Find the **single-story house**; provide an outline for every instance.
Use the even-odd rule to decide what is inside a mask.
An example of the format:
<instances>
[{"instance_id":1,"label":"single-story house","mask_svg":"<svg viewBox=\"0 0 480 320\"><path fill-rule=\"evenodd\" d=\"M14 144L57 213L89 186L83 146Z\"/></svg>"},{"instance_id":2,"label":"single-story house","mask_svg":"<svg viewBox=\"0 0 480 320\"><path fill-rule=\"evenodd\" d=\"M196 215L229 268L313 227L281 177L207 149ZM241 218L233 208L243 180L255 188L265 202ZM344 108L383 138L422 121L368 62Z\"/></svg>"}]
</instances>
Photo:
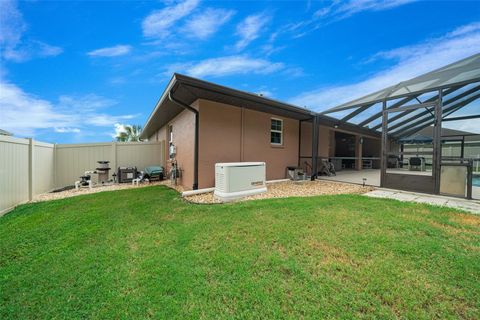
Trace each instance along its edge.
<instances>
[{"instance_id":1,"label":"single-story house","mask_svg":"<svg viewBox=\"0 0 480 320\"><path fill-rule=\"evenodd\" d=\"M446 128L442 127L441 133L442 141L442 157L478 158L480 157L480 134L465 131ZM433 125L420 130L414 134L400 139L399 142L403 144L403 149L406 151L413 151L417 150L422 151L431 150L433 141Z\"/></svg>"},{"instance_id":2,"label":"single-story house","mask_svg":"<svg viewBox=\"0 0 480 320\"><path fill-rule=\"evenodd\" d=\"M340 124L337 119L286 103L175 73L145 124L141 137L150 141L165 141L167 171L170 171L169 154L169 145L175 145L177 165L181 172L179 183L187 189L214 187L215 162L245 162L257 161L266 163L267 180L281 179L286 177L287 166L303 167L314 179L320 166L318 159L325 158L333 159L339 169L343 167L361 169L367 160L369 167L380 167L380 145L381 134L377 131L347 123ZM312 125L318 128L317 132L312 132Z\"/></svg>"}]
</instances>

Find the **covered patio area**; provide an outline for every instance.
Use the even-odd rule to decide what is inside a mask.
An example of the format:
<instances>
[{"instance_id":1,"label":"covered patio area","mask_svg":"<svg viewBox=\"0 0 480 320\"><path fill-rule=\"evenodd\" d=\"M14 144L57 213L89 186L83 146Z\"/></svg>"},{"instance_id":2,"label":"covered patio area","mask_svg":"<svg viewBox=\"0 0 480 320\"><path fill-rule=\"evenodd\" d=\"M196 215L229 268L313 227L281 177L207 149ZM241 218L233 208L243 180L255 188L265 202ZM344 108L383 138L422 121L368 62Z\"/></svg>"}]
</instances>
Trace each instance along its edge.
<instances>
[{"instance_id":1,"label":"covered patio area","mask_svg":"<svg viewBox=\"0 0 480 320\"><path fill-rule=\"evenodd\" d=\"M362 184L379 187L381 186L381 169L369 169L355 170L349 169L336 172L336 175L330 176L318 176L319 179L334 181L344 182L358 184ZM400 174L422 175L427 176L431 175L431 172L412 172L401 169L393 169L389 172Z\"/></svg>"},{"instance_id":2,"label":"covered patio area","mask_svg":"<svg viewBox=\"0 0 480 320\"><path fill-rule=\"evenodd\" d=\"M359 184L363 184L376 187L380 187L380 169L365 169L361 170L346 170L338 171L335 176L319 176L318 178L322 180L336 181L350 183Z\"/></svg>"},{"instance_id":3,"label":"covered patio area","mask_svg":"<svg viewBox=\"0 0 480 320\"><path fill-rule=\"evenodd\" d=\"M443 134L442 125L447 124L451 129L467 121L480 118L480 106L477 101L480 96L480 53L428 73L383 89L376 92L327 110L320 115L334 116L338 120L334 125L335 130L340 130L348 124L353 124L372 133L380 135L379 147L378 169L374 168L365 170L363 148L358 146L364 141L361 135L355 137L353 143L355 154L347 154L354 164L351 168L342 165L342 169L357 169L339 171L335 177L320 177L323 179L357 183L364 183L382 187L417 192L460 197L470 199L478 197L477 184L478 175L475 171L480 159L480 155L468 154L464 151L465 137L455 138L454 142L460 146L458 154L447 154L441 150L443 146L453 142ZM429 140L421 134L427 127L432 131ZM414 139L416 144L420 138L423 146L411 148ZM330 152L329 158L334 164L337 157ZM337 137L344 140L348 143L348 137Z\"/></svg>"},{"instance_id":4,"label":"covered patio area","mask_svg":"<svg viewBox=\"0 0 480 320\"><path fill-rule=\"evenodd\" d=\"M319 176L318 178L321 180L333 181L349 183L358 184L364 184L367 186L381 187L381 169L365 169L363 170L344 170L337 172L335 176ZM474 183L472 186L472 198L478 200L480 199L480 186L479 181L474 181ZM409 174L408 171L398 170L397 173L400 174ZM420 173L427 176L431 173Z\"/></svg>"}]
</instances>

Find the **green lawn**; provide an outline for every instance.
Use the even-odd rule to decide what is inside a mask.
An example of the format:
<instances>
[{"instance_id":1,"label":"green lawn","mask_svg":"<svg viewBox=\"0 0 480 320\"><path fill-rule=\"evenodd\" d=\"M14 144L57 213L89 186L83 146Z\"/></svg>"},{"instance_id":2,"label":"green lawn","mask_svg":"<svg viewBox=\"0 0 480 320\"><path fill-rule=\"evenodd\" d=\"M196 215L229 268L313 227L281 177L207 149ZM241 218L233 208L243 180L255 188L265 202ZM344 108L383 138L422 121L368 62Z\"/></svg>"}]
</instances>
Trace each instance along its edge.
<instances>
[{"instance_id":1,"label":"green lawn","mask_svg":"<svg viewBox=\"0 0 480 320\"><path fill-rule=\"evenodd\" d=\"M105 319L161 318L165 319L232 318L408 318L412 319L453 318L480 318L480 217L429 206L349 195L263 200L224 205L197 205L185 203L176 192L161 186L137 189L101 193L42 203L23 205L0 219L0 319L82 318Z\"/></svg>"}]
</instances>

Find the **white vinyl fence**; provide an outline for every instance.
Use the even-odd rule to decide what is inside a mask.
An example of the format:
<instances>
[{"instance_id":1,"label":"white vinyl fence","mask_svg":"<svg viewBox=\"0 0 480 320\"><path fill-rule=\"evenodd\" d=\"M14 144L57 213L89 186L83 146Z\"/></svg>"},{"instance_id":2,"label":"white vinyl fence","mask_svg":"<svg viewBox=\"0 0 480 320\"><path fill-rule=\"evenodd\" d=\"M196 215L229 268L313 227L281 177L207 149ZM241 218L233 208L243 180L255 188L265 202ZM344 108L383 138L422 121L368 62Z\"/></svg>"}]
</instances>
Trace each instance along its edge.
<instances>
[{"instance_id":1,"label":"white vinyl fence","mask_svg":"<svg viewBox=\"0 0 480 320\"><path fill-rule=\"evenodd\" d=\"M71 185L87 170L95 170L98 166L96 161L103 160L110 161L110 177L116 170L118 166L135 166L142 171L146 166L157 165L164 166L165 152L165 142L94 143L86 144L52 144L35 141L31 139L23 139L0 135L0 216L19 204L32 200L36 195L51 191L55 189Z\"/></svg>"},{"instance_id":2,"label":"white vinyl fence","mask_svg":"<svg viewBox=\"0 0 480 320\"><path fill-rule=\"evenodd\" d=\"M110 178L119 166L136 166L138 170L142 170L148 166L157 165L164 166L164 157L165 148L163 140L162 142L153 142L105 143L75 144L57 144L55 161L56 163L56 187L59 188L65 186L72 185L87 170L95 170L98 166L97 161L110 161Z\"/></svg>"}]
</instances>

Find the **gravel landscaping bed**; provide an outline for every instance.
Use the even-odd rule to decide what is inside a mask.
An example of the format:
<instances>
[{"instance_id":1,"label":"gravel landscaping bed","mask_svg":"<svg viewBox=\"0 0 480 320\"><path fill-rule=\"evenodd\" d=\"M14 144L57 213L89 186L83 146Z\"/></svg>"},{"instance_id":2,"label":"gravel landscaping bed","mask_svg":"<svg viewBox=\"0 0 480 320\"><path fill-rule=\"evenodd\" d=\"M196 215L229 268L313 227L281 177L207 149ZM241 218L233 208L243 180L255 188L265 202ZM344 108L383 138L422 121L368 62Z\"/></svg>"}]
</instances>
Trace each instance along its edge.
<instances>
[{"instance_id":1,"label":"gravel landscaping bed","mask_svg":"<svg viewBox=\"0 0 480 320\"><path fill-rule=\"evenodd\" d=\"M267 192L262 194L246 197L238 201L274 198L297 197L303 197L321 195L348 194L362 194L374 190L374 188L369 186L364 187L360 185L351 184L332 181L319 180L315 181L303 181L299 182L287 181L267 184ZM138 188L156 185L164 185L174 189L181 193L184 189L180 186L175 186L171 185L170 180L165 180L160 182L142 183L139 186L135 186L130 183L107 185L109 186L96 186L91 189L87 188L81 188L78 190L72 189L59 192L54 192L37 195L32 202L39 202L66 198L81 195L106 191L125 190L123 189ZM222 203L215 199L212 192L184 197L187 201L195 203Z\"/></svg>"},{"instance_id":2,"label":"gravel landscaping bed","mask_svg":"<svg viewBox=\"0 0 480 320\"><path fill-rule=\"evenodd\" d=\"M320 180L315 181L308 181L296 182L290 181L267 184L267 192L260 194L243 198L238 201L274 198L297 197L304 197L322 195L347 194L362 194L374 190L374 187L368 186L364 187L360 185L330 181ZM213 191L208 193L195 195L184 197L187 201L195 203L220 203L220 201L216 200L213 195Z\"/></svg>"},{"instance_id":3,"label":"gravel landscaping bed","mask_svg":"<svg viewBox=\"0 0 480 320\"><path fill-rule=\"evenodd\" d=\"M60 199L81 195L88 194L96 193L106 191L111 191L128 189L133 188L138 188L157 185L165 185L169 187L173 188L182 193L183 189L179 186L172 186L169 180L159 181L147 183L141 183L137 186L133 185L130 183L115 184L102 186L95 186L92 188L81 188L78 190L72 189L58 192L54 192L46 193L35 196L32 202L39 202Z\"/></svg>"}]
</instances>

